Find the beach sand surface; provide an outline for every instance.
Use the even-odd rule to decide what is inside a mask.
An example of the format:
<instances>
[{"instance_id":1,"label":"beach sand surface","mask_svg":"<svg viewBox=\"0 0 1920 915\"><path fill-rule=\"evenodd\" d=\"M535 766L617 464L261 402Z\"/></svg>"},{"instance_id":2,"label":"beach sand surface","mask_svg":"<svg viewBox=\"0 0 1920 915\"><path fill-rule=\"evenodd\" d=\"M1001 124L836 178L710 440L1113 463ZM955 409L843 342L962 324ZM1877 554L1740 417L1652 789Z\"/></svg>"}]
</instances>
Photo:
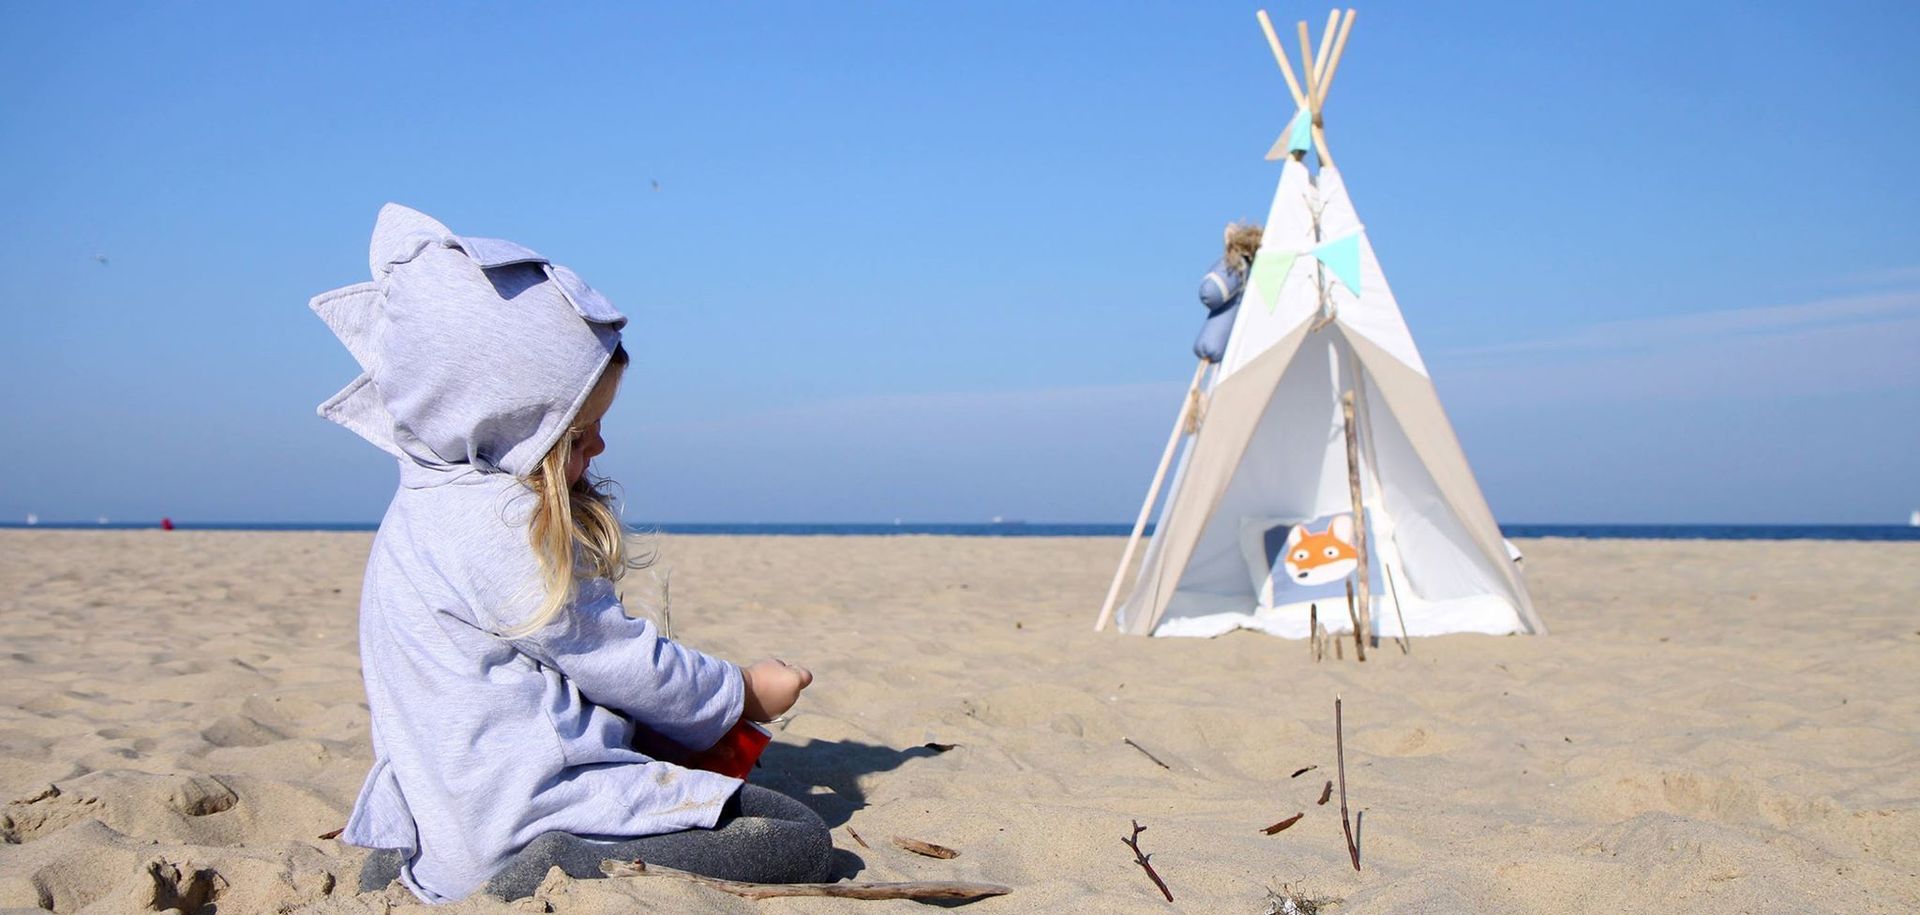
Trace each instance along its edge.
<instances>
[{"instance_id":1,"label":"beach sand surface","mask_svg":"<svg viewBox=\"0 0 1920 915\"><path fill-rule=\"evenodd\" d=\"M774 655L811 666L818 678L765 756L754 780L802 798L833 827L840 876L864 880L971 880L1007 884L1014 892L966 907L974 912L1270 912L1270 891L1319 901L1331 912L1908 912L1920 910L1920 544L1523 540L1528 578L1552 636L1434 638L1313 663L1307 644L1243 632L1212 640L1153 640L1090 632L1120 539L669 537L660 539L680 639L736 661ZM368 722L356 651L355 617L368 533L0 531L0 907L94 913L153 911L378 913L414 910L405 890L354 891L363 852L320 837L343 824L369 762ZM466 900L441 912L927 912L915 902L749 901L665 878L553 879L529 901ZM1334 697L1343 697L1348 804L1357 817L1362 870L1350 866L1338 803L1316 804L1335 769ZM1169 907L1122 843L1133 823L1175 899ZM892 846L897 835L958 849L950 861L919 857ZM657 581L642 571L622 584L633 607L652 601ZM1272 836L1262 829L1298 813L1298 823Z\"/></svg>"}]
</instances>

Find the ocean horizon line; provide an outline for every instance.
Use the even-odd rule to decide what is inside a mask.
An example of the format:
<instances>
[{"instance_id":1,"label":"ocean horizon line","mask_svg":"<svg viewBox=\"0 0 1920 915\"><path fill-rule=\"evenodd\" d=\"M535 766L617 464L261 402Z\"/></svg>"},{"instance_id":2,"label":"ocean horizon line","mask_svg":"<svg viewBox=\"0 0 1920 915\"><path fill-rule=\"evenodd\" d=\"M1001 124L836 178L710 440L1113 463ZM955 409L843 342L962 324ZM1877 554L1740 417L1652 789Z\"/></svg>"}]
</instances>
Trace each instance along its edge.
<instances>
[{"instance_id":1,"label":"ocean horizon line","mask_svg":"<svg viewBox=\"0 0 1920 915\"><path fill-rule=\"evenodd\" d=\"M649 522L627 525L633 532L699 536L890 536L1061 537L1125 537L1133 525L1117 522L1032 522L1012 519L981 522L912 522L899 520L887 522ZM1765 540L1920 541L1920 527L1907 524L1793 523L1588 523L1513 523L1499 525L1508 538ZM188 531L329 532L370 532L378 529L378 522L319 522L175 521L171 529ZM98 519L92 521L72 520L0 521L1 530L161 530L161 520L118 521Z\"/></svg>"}]
</instances>

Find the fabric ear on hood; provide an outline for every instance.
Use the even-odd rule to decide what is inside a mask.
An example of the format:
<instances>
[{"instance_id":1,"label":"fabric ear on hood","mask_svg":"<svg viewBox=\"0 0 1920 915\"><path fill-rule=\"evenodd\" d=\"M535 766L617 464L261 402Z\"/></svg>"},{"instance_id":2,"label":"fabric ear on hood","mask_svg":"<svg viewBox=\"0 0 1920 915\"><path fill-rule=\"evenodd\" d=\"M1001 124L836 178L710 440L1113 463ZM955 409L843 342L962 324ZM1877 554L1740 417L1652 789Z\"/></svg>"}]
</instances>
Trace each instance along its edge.
<instances>
[{"instance_id":1,"label":"fabric ear on hood","mask_svg":"<svg viewBox=\"0 0 1920 915\"><path fill-rule=\"evenodd\" d=\"M363 374L318 408L321 415L348 428L404 462L403 482L410 486L436 485L472 472L524 475L535 468L572 420L611 359L627 319L573 272L512 241L457 236L427 215L390 202L379 213L368 253L373 280L317 295L309 304L359 362Z\"/></svg>"}]
</instances>

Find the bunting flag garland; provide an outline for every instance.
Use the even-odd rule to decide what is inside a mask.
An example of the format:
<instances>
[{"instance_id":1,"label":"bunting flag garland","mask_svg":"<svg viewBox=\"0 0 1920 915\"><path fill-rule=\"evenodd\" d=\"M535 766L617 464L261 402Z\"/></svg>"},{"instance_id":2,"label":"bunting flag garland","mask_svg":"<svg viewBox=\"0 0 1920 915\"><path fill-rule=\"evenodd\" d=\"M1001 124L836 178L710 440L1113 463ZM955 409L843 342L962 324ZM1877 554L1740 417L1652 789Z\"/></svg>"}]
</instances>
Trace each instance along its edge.
<instances>
[{"instance_id":1,"label":"bunting flag garland","mask_svg":"<svg viewBox=\"0 0 1920 915\"><path fill-rule=\"evenodd\" d=\"M1292 153L1303 153L1312 149L1312 119L1304 109L1298 112L1271 147L1265 157L1268 161L1279 160Z\"/></svg>"},{"instance_id":2,"label":"bunting flag garland","mask_svg":"<svg viewBox=\"0 0 1920 915\"><path fill-rule=\"evenodd\" d=\"M1275 312L1284 282L1299 257L1308 254L1323 264L1357 297L1361 292L1360 247L1361 231L1357 230L1349 234L1320 244L1304 252L1285 251L1270 249L1259 252L1250 270L1249 290L1271 315Z\"/></svg>"},{"instance_id":3,"label":"bunting flag garland","mask_svg":"<svg viewBox=\"0 0 1920 915\"><path fill-rule=\"evenodd\" d=\"M1361 292L1359 230L1343 237L1320 244L1311 251L1315 258L1327 266L1344 285L1357 297Z\"/></svg>"},{"instance_id":4,"label":"bunting flag garland","mask_svg":"<svg viewBox=\"0 0 1920 915\"><path fill-rule=\"evenodd\" d=\"M1270 250L1260 252L1252 265L1250 272L1249 286L1257 290L1257 297L1270 315L1275 311L1284 281L1298 256L1296 252Z\"/></svg>"},{"instance_id":5,"label":"bunting flag garland","mask_svg":"<svg viewBox=\"0 0 1920 915\"><path fill-rule=\"evenodd\" d=\"M1288 148L1290 152L1306 152L1312 148L1312 118L1309 111L1301 109L1289 127L1289 137Z\"/></svg>"}]
</instances>

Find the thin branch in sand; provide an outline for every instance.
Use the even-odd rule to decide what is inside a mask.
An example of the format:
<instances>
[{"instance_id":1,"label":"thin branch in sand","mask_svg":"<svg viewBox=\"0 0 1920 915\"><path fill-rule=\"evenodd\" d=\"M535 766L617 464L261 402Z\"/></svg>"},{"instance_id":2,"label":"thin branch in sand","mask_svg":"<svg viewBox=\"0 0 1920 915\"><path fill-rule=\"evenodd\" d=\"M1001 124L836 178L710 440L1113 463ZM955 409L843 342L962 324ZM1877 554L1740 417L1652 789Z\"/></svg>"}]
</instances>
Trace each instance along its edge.
<instances>
[{"instance_id":1,"label":"thin branch in sand","mask_svg":"<svg viewBox=\"0 0 1920 915\"><path fill-rule=\"evenodd\" d=\"M1333 789L1333 781L1327 780L1324 785L1322 793L1315 804L1323 806L1329 802Z\"/></svg>"},{"instance_id":2,"label":"thin branch in sand","mask_svg":"<svg viewBox=\"0 0 1920 915\"><path fill-rule=\"evenodd\" d=\"M1310 765L1296 770L1290 774L1290 778L1296 778L1308 772L1318 768L1317 765Z\"/></svg>"},{"instance_id":3,"label":"thin branch in sand","mask_svg":"<svg viewBox=\"0 0 1920 915\"><path fill-rule=\"evenodd\" d=\"M1267 835L1274 835L1294 825L1304 817L1303 811L1265 828L1261 831Z\"/></svg>"},{"instance_id":4,"label":"thin branch in sand","mask_svg":"<svg viewBox=\"0 0 1920 915\"><path fill-rule=\"evenodd\" d=\"M1336 697L1335 709L1336 715L1336 746L1338 767L1340 802L1343 828L1351 861L1357 873L1360 869L1359 850L1354 838L1354 834L1349 816L1345 774L1343 728L1341 699Z\"/></svg>"},{"instance_id":5,"label":"thin branch in sand","mask_svg":"<svg viewBox=\"0 0 1920 915\"><path fill-rule=\"evenodd\" d=\"M344 827L340 827L318 836L319 840L330 840L338 838L344 831Z\"/></svg>"},{"instance_id":6,"label":"thin branch in sand","mask_svg":"<svg viewBox=\"0 0 1920 915\"><path fill-rule=\"evenodd\" d=\"M891 840L897 847L913 853L929 857L943 859L951 859L959 856L959 852L948 847L896 835Z\"/></svg>"},{"instance_id":7,"label":"thin branch in sand","mask_svg":"<svg viewBox=\"0 0 1920 915\"><path fill-rule=\"evenodd\" d=\"M1310 645L1310 654L1313 661L1318 662L1321 658L1320 627L1317 616L1317 603L1310 603L1310 629L1309 633Z\"/></svg>"},{"instance_id":8,"label":"thin branch in sand","mask_svg":"<svg viewBox=\"0 0 1920 915\"><path fill-rule=\"evenodd\" d=\"M671 583L671 567L663 567L655 575L660 587L660 608L659 612L661 633L664 638L672 640L674 630L671 611L671 597L670 593Z\"/></svg>"},{"instance_id":9,"label":"thin branch in sand","mask_svg":"<svg viewBox=\"0 0 1920 915\"><path fill-rule=\"evenodd\" d=\"M1399 640L1404 655L1410 655L1410 638L1401 608L1401 604L1391 566L1383 562L1382 566L1400 625L1401 634Z\"/></svg>"},{"instance_id":10,"label":"thin branch in sand","mask_svg":"<svg viewBox=\"0 0 1920 915\"><path fill-rule=\"evenodd\" d=\"M846 831L853 840L862 848L871 850L871 848L857 832L851 826L847 826Z\"/></svg>"},{"instance_id":11,"label":"thin branch in sand","mask_svg":"<svg viewBox=\"0 0 1920 915\"><path fill-rule=\"evenodd\" d=\"M1346 583L1346 601L1353 627L1357 658L1361 662L1365 662L1365 653L1363 629L1355 603L1352 579L1349 578Z\"/></svg>"},{"instance_id":12,"label":"thin branch in sand","mask_svg":"<svg viewBox=\"0 0 1920 915\"><path fill-rule=\"evenodd\" d=\"M1171 771L1172 767L1139 744L1130 738L1123 736L1123 743L1133 748L1164 769Z\"/></svg>"},{"instance_id":13,"label":"thin branch in sand","mask_svg":"<svg viewBox=\"0 0 1920 915\"><path fill-rule=\"evenodd\" d=\"M878 883L845 882L828 884L768 884L721 880L639 861L630 862L610 859L602 863L601 872L609 877L666 877L680 879L749 899L805 896L873 900L898 899L935 899L962 900L1009 894L1012 888L997 884L945 881L929 881Z\"/></svg>"},{"instance_id":14,"label":"thin branch in sand","mask_svg":"<svg viewBox=\"0 0 1920 915\"><path fill-rule=\"evenodd\" d=\"M1143 853L1138 845L1137 836L1147 828L1140 825L1135 819L1132 823L1133 832L1130 837L1123 839L1123 843L1130 847L1133 851L1135 856L1135 863L1142 867L1151 880L1163 894L1170 904L1173 900L1173 896L1165 883L1150 864L1151 855Z\"/></svg>"}]
</instances>

